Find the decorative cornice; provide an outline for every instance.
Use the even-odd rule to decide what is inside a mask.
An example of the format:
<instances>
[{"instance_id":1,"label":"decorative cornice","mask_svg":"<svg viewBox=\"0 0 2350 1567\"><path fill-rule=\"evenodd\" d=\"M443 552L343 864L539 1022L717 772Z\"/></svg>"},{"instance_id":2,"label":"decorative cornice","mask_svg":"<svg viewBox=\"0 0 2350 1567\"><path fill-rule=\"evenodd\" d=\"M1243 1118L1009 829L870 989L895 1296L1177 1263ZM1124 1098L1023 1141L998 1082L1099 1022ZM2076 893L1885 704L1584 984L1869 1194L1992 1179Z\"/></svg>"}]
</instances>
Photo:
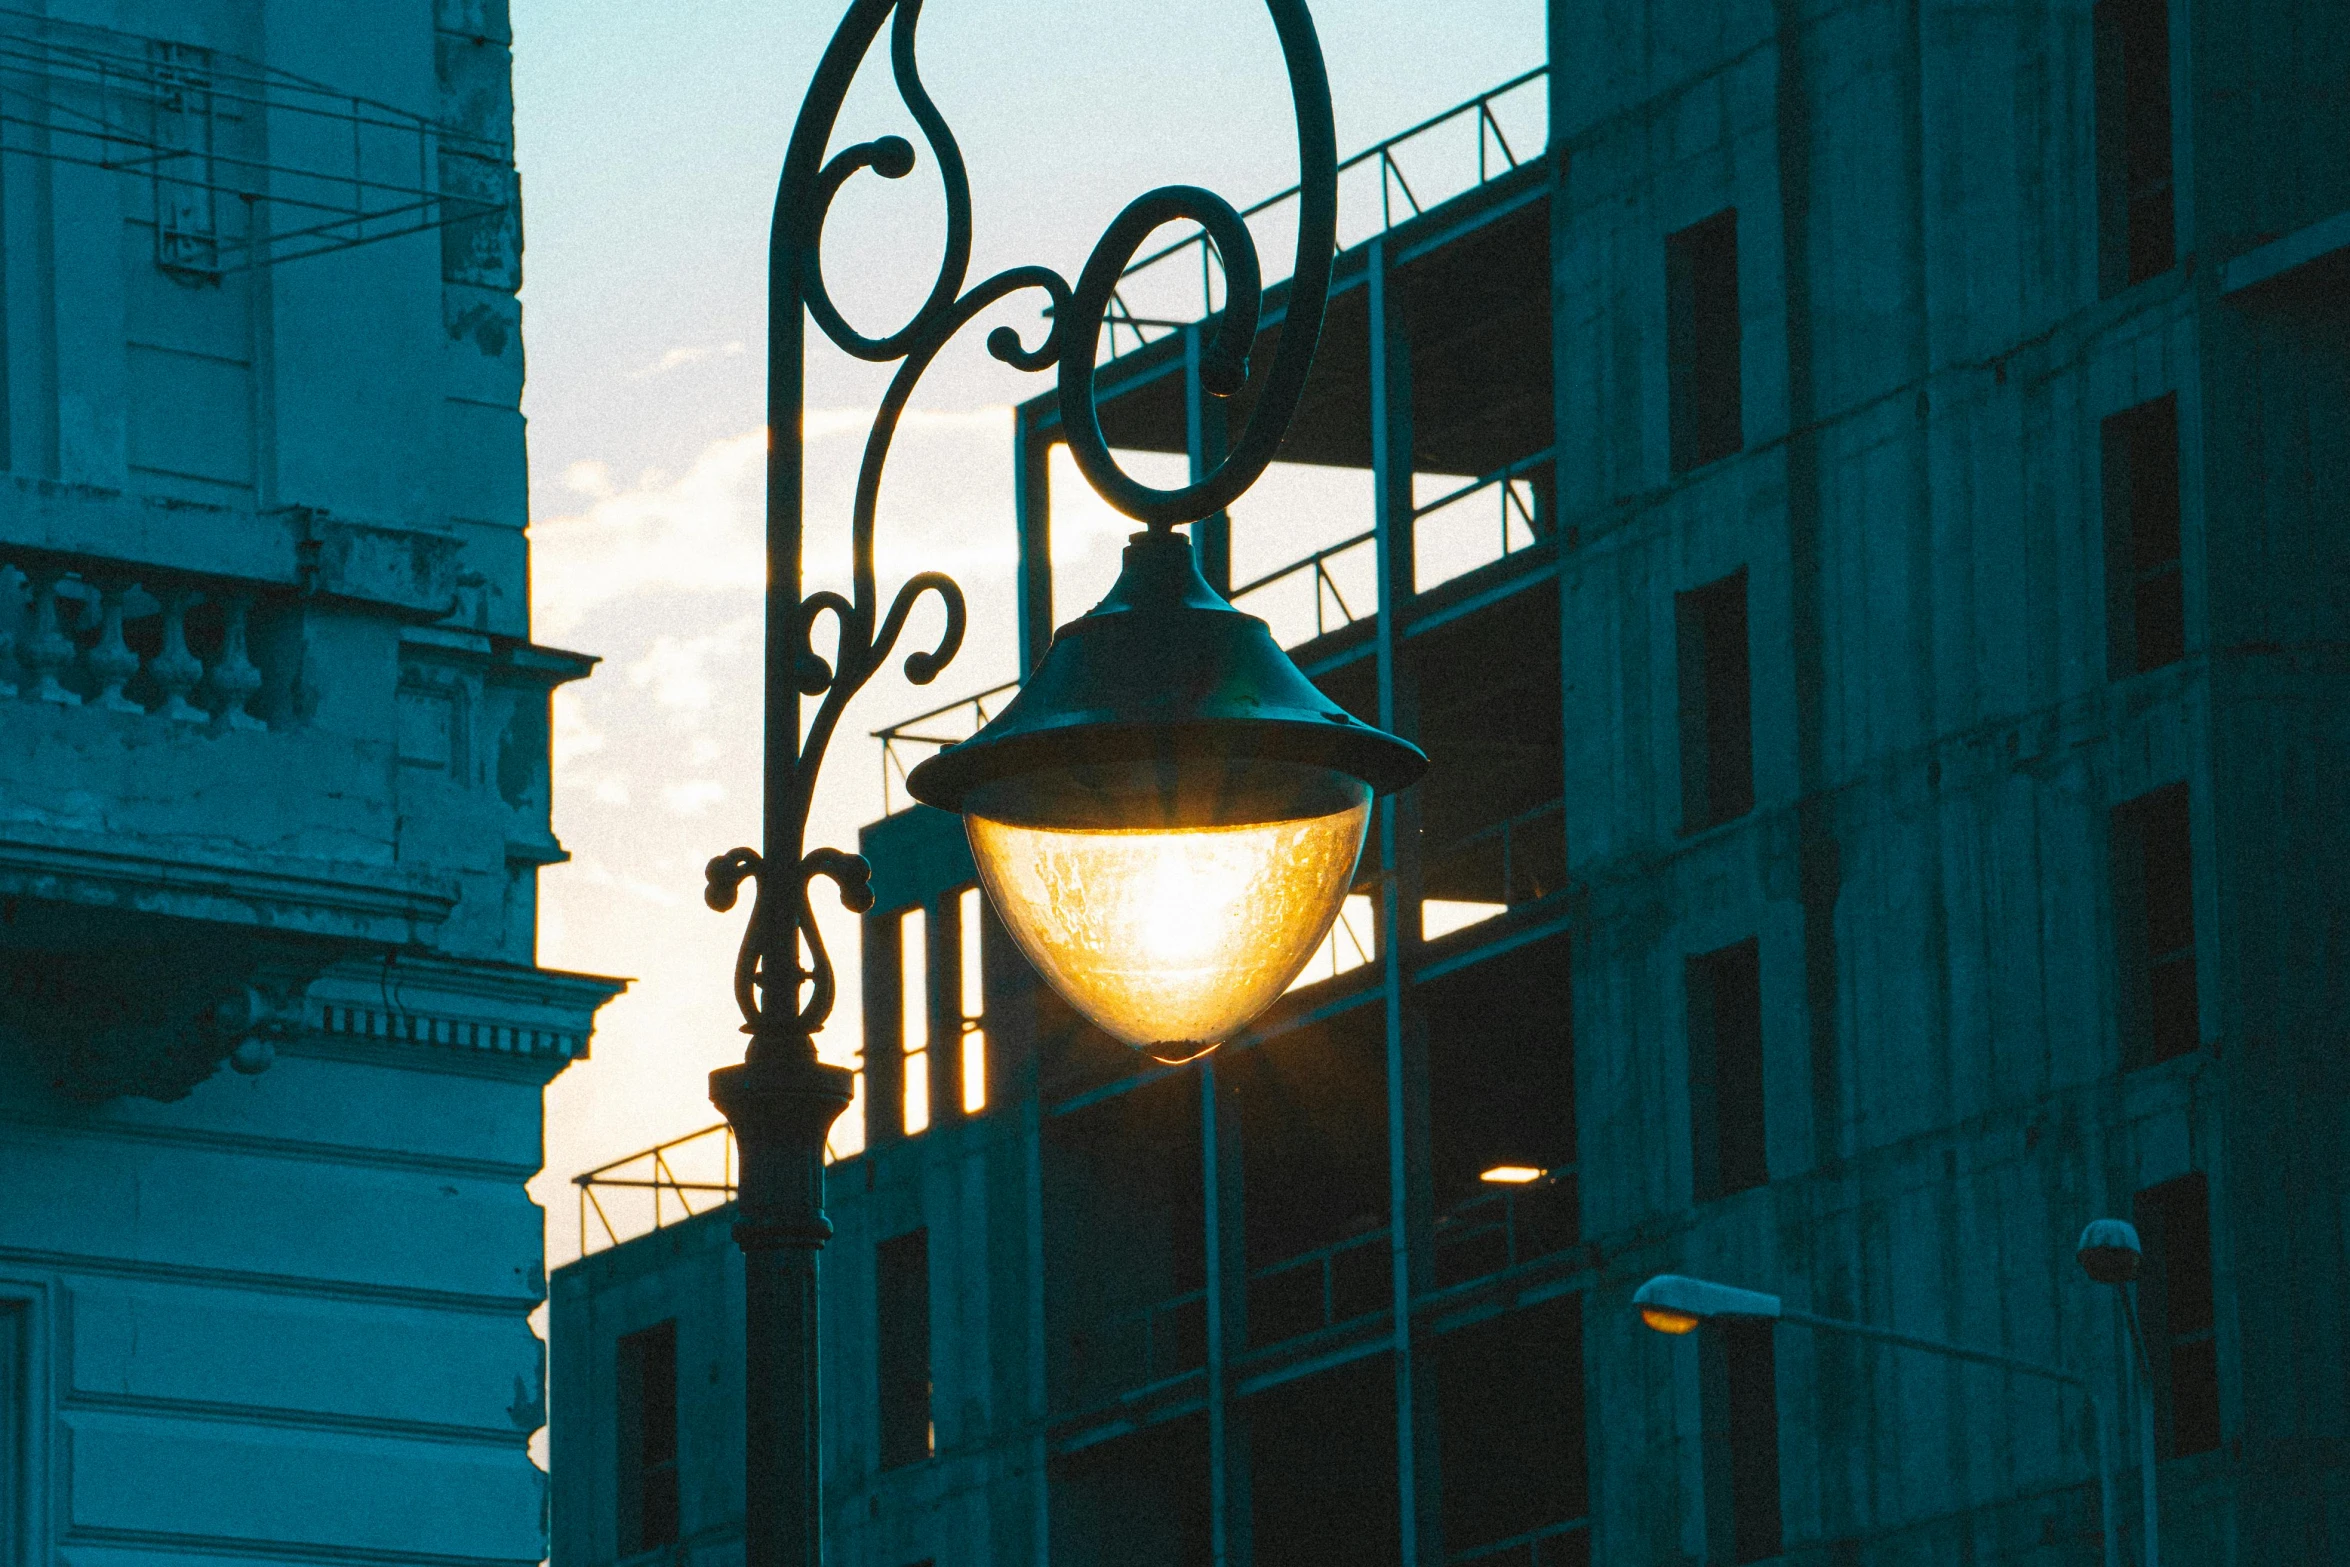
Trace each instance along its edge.
<instances>
[{"instance_id":1,"label":"decorative cornice","mask_svg":"<svg viewBox=\"0 0 2350 1567\"><path fill-rule=\"evenodd\" d=\"M325 1036L431 1045L561 1063L587 1057L596 1011L630 984L628 980L401 950L375 958L352 958L336 964L311 983L302 1002L303 1027Z\"/></svg>"},{"instance_id":2,"label":"decorative cornice","mask_svg":"<svg viewBox=\"0 0 2350 1567\"><path fill-rule=\"evenodd\" d=\"M53 833L31 838L22 824L12 824L0 846L0 895L171 915L226 924L404 944L447 918L459 899L455 890L439 879L350 867L329 875L262 864L234 864L97 847Z\"/></svg>"}]
</instances>

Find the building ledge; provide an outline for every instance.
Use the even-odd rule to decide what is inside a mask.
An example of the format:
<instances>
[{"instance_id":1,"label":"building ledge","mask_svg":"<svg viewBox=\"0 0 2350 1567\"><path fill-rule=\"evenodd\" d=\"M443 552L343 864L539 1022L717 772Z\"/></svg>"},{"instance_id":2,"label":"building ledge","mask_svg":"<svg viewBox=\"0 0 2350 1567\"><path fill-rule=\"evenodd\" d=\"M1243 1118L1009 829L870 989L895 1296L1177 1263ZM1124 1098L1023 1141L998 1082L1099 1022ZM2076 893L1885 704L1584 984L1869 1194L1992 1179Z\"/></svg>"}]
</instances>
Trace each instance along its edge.
<instances>
[{"instance_id":1,"label":"building ledge","mask_svg":"<svg viewBox=\"0 0 2350 1567\"><path fill-rule=\"evenodd\" d=\"M2221 272L2220 293L2223 298L2233 298L2274 285L2309 287L2350 280L2350 212L2345 210L2224 262Z\"/></svg>"}]
</instances>

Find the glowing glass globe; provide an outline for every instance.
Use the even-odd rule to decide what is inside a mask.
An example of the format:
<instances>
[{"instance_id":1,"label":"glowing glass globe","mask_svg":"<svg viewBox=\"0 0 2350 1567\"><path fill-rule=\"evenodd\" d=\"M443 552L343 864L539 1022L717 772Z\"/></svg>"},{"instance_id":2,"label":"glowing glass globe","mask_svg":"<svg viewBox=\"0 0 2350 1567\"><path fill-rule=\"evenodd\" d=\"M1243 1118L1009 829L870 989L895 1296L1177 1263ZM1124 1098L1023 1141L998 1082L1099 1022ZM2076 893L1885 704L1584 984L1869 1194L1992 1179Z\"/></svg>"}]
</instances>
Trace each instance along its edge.
<instances>
[{"instance_id":1,"label":"glowing glass globe","mask_svg":"<svg viewBox=\"0 0 2350 1567\"><path fill-rule=\"evenodd\" d=\"M1172 1058L1227 1041L1285 991L1335 922L1359 864L1374 796L1415 782L1427 765L1419 750L1357 720L1317 690L1277 646L1263 622L1232 609L1199 578L1188 539L1166 533L1136 535L1117 586L1091 613L1065 626L1013 702L975 737L926 761L908 777L917 800L962 814L980 880L1000 919L1039 974L1096 1025L1127 1044Z\"/></svg>"},{"instance_id":2,"label":"glowing glass globe","mask_svg":"<svg viewBox=\"0 0 2350 1567\"><path fill-rule=\"evenodd\" d=\"M1358 780L1272 764L1250 772L1289 776L1289 810L1271 819L1117 826L1051 825L999 818L982 798L965 805L966 829L981 883L1006 928L1041 976L1104 1031L1134 1047L1188 1053L1226 1040L1285 992L1334 923L1354 876L1370 818L1371 791ZM1100 821L1099 810L1077 816L1078 821Z\"/></svg>"}]
</instances>

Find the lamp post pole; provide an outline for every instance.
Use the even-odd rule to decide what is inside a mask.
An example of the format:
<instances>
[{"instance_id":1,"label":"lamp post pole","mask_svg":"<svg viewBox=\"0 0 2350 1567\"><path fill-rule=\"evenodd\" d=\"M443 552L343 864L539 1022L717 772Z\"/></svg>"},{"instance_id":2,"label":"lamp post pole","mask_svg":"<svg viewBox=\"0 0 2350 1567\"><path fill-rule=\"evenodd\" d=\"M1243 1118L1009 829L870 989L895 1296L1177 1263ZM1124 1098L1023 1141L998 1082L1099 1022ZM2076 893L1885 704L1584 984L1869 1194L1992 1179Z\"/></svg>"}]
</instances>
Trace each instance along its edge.
<instances>
[{"instance_id":1,"label":"lamp post pole","mask_svg":"<svg viewBox=\"0 0 2350 1567\"><path fill-rule=\"evenodd\" d=\"M832 1232L823 1210L825 1146L832 1124L851 1101L852 1073L817 1060L815 1040L835 1002L835 975L810 909L812 882L826 878L852 913L871 908L870 869L859 856L804 844L815 781L846 704L888 660L918 600L937 595L947 620L938 645L903 660L908 679L926 685L954 658L964 632L964 599L952 579L930 571L911 577L881 611L872 537L882 467L916 382L949 340L984 311L1025 290L1042 293L1049 324L1033 350L1008 326L988 334L989 353L1024 372L1059 366L1063 420L1086 478L1118 508L1161 531L1220 512L1270 463L1297 405L1321 323L1335 233L1336 157L1327 79L1305 0L1266 0L1289 72L1300 150L1297 253L1283 334L1241 441L1195 483L1165 491L1140 485L1119 469L1101 439L1090 372L1116 281L1157 227L1196 222L1222 261L1228 294L1210 342L1210 391L1229 397L1257 379L1247 369L1261 302L1255 245L1238 211L1208 190L1165 186L1129 203L1095 247L1075 287L1045 266L1017 266L965 288L971 245L971 201L960 150L919 78L915 34L923 0L852 0L820 61L787 149L770 228L763 834L761 849L735 848L708 863L705 902L724 912L748 881L755 891L732 984L749 1042L742 1063L712 1073L709 1094L736 1133L741 1158L735 1237L745 1256L745 1567L819 1567L822 1559L817 1256ZM918 161L908 139L888 135L825 155L851 81L887 24L893 83L929 151L946 200L946 236L938 274L925 301L898 330L873 338L852 327L830 299L819 256L825 215L838 189L862 171L903 179ZM854 358L897 365L867 439L852 513L851 592L802 590L804 358L807 320ZM815 623L829 616L836 632L828 658L815 648Z\"/></svg>"}]
</instances>

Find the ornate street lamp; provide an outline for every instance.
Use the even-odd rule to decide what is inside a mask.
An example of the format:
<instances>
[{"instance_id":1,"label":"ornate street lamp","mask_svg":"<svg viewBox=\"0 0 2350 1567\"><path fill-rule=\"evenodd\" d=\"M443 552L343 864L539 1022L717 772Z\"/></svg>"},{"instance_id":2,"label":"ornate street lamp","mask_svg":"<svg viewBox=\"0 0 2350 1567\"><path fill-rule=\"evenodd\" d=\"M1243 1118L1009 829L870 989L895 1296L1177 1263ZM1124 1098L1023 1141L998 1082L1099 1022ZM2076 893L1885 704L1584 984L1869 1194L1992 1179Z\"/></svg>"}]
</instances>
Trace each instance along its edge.
<instances>
[{"instance_id":1,"label":"ornate street lamp","mask_svg":"<svg viewBox=\"0 0 2350 1567\"><path fill-rule=\"evenodd\" d=\"M733 984L750 1042L743 1064L712 1073L711 1098L735 1129L742 1157L736 1227L746 1276L746 1567L818 1567L822 1556L818 1459L816 1254L831 1232L822 1209L824 1141L851 1096L851 1073L817 1061L813 1042L835 1002L835 977L809 906L813 880L827 877L853 912L870 908L869 867L857 855L804 845L815 779L845 706L889 657L918 599L935 592L947 612L940 644L903 663L916 685L930 682L958 651L966 614L958 586L937 572L913 576L880 612L872 544L881 469L916 382L949 340L982 312L1024 289L1042 293L1051 323L1033 350L1006 326L986 338L993 357L1027 372L1058 365L1063 425L1080 471L1113 506L1142 523L1117 586L1091 613L1062 628L1017 700L977 736L915 769L916 798L964 814L980 876L1007 927L1044 976L1105 1029L1133 1045L1195 1051L1227 1038L1282 992L1332 925L1360 855L1372 796L1411 784L1427 764L1414 747L1360 723L1319 694L1254 619L1231 608L1198 576L1182 526L1226 509L1272 461L1300 399L1322 322L1335 239L1336 158L1327 80L1305 0L1266 0L1291 79L1300 158L1297 252L1281 335L1245 428L1212 472L1173 490L1143 486L1118 469L1100 432L1092 381L1099 339L1116 281L1152 232L1173 221L1199 224L1223 263L1227 299L1206 344L1202 385L1223 397L1247 387L1263 292L1253 240L1236 210L1204 188L1164 186L1126 206L1093 250L1075 287L1044 266L1015 267L966 288L972 216L963 160L916 69L917 0L854 0L821 59L788 148L771 226L764 849L734 849L709 863L706 901L724 911L747 879L756 889ZM823 282L819 244L832 197L860 170L902 179L916 164L912 144L893 135L824 155L852 78L888 22L893 82L936 161L948 212L944 256L928 298L902 328L873 338L847 324ZM853 507L851 596L801 590L805 320L858 359L898 364L869 433ZM816 652L813 631L829 615L838 634L831 659ZM819 699L803 737L800 699Z\"/></svg>"}]
</instances>

